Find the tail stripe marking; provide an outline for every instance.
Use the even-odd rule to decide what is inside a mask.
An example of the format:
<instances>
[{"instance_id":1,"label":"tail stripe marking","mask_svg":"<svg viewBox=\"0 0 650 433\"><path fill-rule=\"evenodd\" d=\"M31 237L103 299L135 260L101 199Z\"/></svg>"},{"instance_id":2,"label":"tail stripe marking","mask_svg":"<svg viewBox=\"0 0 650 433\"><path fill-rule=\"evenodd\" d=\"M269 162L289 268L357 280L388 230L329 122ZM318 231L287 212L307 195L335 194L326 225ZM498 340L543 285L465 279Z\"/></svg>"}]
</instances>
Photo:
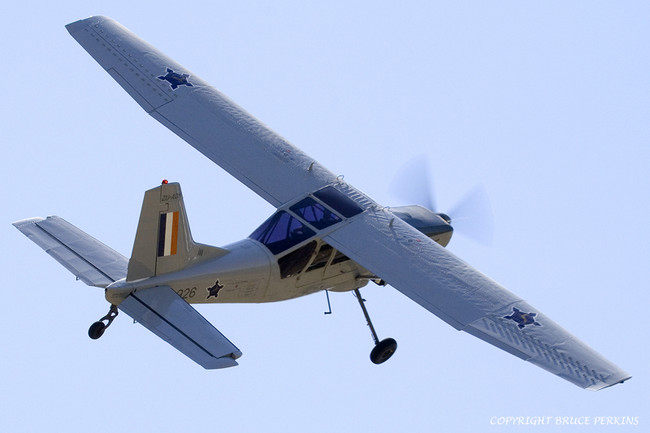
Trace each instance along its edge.
<instances>
[{"instance_id":1,"label":"tail stripe marking","mask_svg":"<svg viewBox=\"0 0 650 433\"><path fill-rule=\"evenodd\" d=\"M174 212L169 212L160 214L158 245L158 257L164 256L175 255L177 252L178 230L179 216L179 211Z\"/></svg>"},{"instance_id":2,"label":"tail stripe marking","mask_svg":"<svg viewBox=\"0 0 650 433\"><path fill-rule=\"evenodd\" d=\"M179 212L177 211L172 213L172 228L171 232L170 253L171 255L175 255L177 252L178 230L179 220Z\"/></svg>"}]
</instances>

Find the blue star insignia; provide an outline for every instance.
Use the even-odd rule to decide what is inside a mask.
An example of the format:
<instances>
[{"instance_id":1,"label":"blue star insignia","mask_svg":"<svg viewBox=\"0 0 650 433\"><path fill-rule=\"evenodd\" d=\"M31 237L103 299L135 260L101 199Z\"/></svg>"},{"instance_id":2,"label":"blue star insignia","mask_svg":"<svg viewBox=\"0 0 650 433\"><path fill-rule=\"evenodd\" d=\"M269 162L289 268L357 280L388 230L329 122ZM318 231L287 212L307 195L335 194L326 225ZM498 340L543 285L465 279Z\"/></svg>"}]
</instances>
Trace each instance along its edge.
<instances>
[{"instance_id":1,"label":"blue star insignia","mask_svg":"<svg viewBox=\"0 0 650 433\"><path fill-rule=\"evenodd\" d=\"M192 87L193 86L188 80L190 74L181 74L174 72L171 68L166 68L167 74L163 76L159 76L158 79L168 81L171 85L172 89L176 89L178 86L183 85Z\"/></svg>"},{"instance_id":2,"label":"blue star insignia","mask_svg":"<svg viewBox=\"0 0 650 433\"><path fill-rule=\"evenodd\" d=\"M541 324L535 320L536 313L525 313L518 309L513 306L513 314L503 317L506 319L515 321L520 329L523 329L525 326L530 325L541 326Z\"/></svg>"}]
</instances>

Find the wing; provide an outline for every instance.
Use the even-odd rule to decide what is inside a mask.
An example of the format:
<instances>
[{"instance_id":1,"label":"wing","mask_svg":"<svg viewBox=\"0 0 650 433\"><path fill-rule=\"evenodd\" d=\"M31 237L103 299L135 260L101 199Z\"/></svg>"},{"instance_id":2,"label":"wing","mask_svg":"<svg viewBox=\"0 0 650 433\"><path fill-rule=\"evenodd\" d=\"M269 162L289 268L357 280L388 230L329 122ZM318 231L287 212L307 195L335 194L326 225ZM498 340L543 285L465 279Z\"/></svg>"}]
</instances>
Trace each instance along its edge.
<instances>
[{"instance_id":1,"label":"wing","mask_svg":"<svg viewBox=\"0 0 650 433\"><path fill-rule=\"evenodd\" d=\"M83 47L137 102L146 112L273 205L278 207L295 198L306 194L335 181L335 176L201 79L114 21L106 17L96 16L66 25L69 32Z\"/></svg>"},{"instance_id":2,"label":"wing","mask_svg":"<svg viewBox=\"0 0 650 433\"><path fill-rule=\"evenodd\" d=\"M630 376L521 299L465 263L385 209L374 208L358 216L348 224L324 238L327 242L419 304L457 329L462 330L553 373L581 387L596 390L628 380Z\"/></svg>"},{"instance_id":3,"label":"wing","mask_svg":"<svg viewBox=\"0 0 650 433\"><path fill-rule=\"evenodd\" d=\"M14 226L43 249L78 278L88 285L100 287L104 287L126 276L128 261L125 257L86 233L56 215L45 218L34 218L23 220L13 223Z\"/></svg>"},{"instance_id":4,"label":"wing","mask_svg":"<svg viewBox=\"0 0 650 433\"><path fill-rule=\"evenodd\" d=\"M210 369L224 368L239 365L235 360L243 354L236 347L190 305L167 286L161 286L140 291L129 296L117 307L184 354L205 368Z\"/></svg>"}]
</instances>

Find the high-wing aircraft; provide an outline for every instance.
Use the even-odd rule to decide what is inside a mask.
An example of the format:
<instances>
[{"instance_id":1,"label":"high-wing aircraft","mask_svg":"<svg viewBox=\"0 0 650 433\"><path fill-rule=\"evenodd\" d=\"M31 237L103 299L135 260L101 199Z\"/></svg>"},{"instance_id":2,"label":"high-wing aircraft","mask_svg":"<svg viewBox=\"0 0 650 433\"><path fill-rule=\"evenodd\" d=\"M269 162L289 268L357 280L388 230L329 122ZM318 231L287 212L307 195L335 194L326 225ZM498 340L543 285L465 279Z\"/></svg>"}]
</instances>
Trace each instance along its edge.
<instances>
[{"instance_id":1,"label":"high-wing aircraft","mask_svg":"<svg viewBox=\"0 0 650 433\"><path fill-rule=\"evenodd\" d=\"M394 339L378 340L359 290L369 282L388 284L454 327L547 370L583 388L598 390L627 380L631 376L574 337L534 307L445 250L453 233L450 217L416 205L397 208L383 207L279 136L203 80L108 17L96 16L66 25L71 35L146 112L278 209L245 240L220 248L198 243L192 239L180 186L166 181L145 193L131 257L127 258L57 216L21 220L13 224L87 285L104 288L110 311L88 329L90 338L99 339L121 310L206 369L235 366L242 352L196 311L190 303L259 303L286 300L321 291L355 292L376 341L370 359L378 364L388 360L398 347Z\"/></svg>"}]
</instances>

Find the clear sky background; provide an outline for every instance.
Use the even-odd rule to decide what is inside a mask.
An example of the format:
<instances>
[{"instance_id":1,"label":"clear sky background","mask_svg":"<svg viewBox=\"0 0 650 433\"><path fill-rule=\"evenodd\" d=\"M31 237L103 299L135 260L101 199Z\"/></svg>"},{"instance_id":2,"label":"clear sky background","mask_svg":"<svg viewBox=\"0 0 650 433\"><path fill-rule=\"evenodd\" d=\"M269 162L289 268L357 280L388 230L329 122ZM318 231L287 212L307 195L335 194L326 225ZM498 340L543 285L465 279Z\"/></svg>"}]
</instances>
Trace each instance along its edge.
<instances>
[{"instance_id":1,"label":"clear sky background","mask_svg":"<svg viewBox=\"0 0 650 433\"><path fill-rule=\"evenodd\" d=\"M236 431L251 432L412 431L645 431L650 424L648 362L648 307L650 116L650 3L643 1L584 1L560 1L370 2L149 2L147 7L132 1L94 2L15 2L3 9L0 28L3 65L1 139L3 188L0 327L3 355L0 361L0 430L7 432L111 432ZM380 337L395 337L400 347L390 362L376 367L367 358L373 343L353 294L331 294L333 315L324 315L327 305L324 293L278 304L205 306L198 309L244 352L238 368L207 372L122 314L102 338L91 342L86 328L109 310L101 290L85 286L9 224L31 216L60 215L129 257L144 192L165 178L181 183L195 240L220 246L248 236L274 209L146 114L68 34L63 25L97 13L111 16L224 92L271 128L384 205L408 204L389 194L391 177L414 155L424 154L432 166L440 211L451 209L472 187L482 184L490 196L495 224L493 245L483 246L456 234L448 249L525 299L634 376L629 382L593 394L452 328L390 287L367 286L362 292ZM638 417L640 426L491 426L492 417L559 417Z\"/></svg>"}]
</instances>

